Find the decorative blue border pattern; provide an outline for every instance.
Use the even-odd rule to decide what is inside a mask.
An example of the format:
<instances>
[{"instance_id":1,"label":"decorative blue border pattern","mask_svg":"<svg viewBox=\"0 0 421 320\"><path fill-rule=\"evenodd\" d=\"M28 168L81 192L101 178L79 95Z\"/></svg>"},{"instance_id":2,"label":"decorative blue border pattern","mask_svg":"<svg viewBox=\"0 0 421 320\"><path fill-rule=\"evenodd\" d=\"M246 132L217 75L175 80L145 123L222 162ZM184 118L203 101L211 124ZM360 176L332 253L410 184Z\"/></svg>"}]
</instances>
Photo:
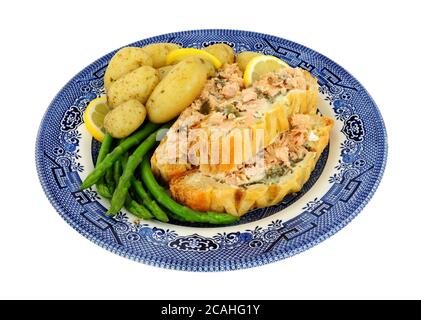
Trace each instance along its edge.
<instances>
[{"instance_id":1,"label":"decorative blue border pattern","mask_svg":"<svg viewBox=\"0 0 421 320\"><path fill-rule=\"evenodd\" d=\"M212 228L213 236L205 237L199 233L204 226L196 227L197 232L187 235L179 235L171 223L162 228L130 220L126 214L120 212L114 219L103 215L106 210L100 202L100 197L93 189L79 191L81 180L78 174L84 170L79 149L81 134L78 129L83 122L82 116L88 102L104 93L102 77L109 60L115 51L97 60L74 77L58 94L49 107L41 123L36 144L36 164L41 183L48 198L63 218L74 228L90 240L111 251L134 260L157 266L174 269L196 271L219 271L253 267L288 257L313 246L335 233L352 220L362 209L376 190L384 171L387 155L387 140L385 127L379 111L374 102L360 83L341 67L319 53L293 42L276 37L252 32L231 30L194 30L163 35L136 42L132 46L142 46L155 42L175 42L187 47L202 47L218 42L227 43L238 52L246 50L258 51L280 57L293 66L298 66L311 72L318 80L321 92L332 107L337 121L341 123L344 140L341 144L340 160L335 168L336 172L328 179L331 187L326 194L307 203L298 216L285 222L276 219L267 225L257 226L249 230L224 233L224 227ZM270 216L294 202L312 186L322 172L328 155L326 150L310 179L301 192L290 196L276 206L254 210L241 219L240 223L248 223ZM95 158L98 145L94 143L92 153Z\"/></svg>"}]
</instances>

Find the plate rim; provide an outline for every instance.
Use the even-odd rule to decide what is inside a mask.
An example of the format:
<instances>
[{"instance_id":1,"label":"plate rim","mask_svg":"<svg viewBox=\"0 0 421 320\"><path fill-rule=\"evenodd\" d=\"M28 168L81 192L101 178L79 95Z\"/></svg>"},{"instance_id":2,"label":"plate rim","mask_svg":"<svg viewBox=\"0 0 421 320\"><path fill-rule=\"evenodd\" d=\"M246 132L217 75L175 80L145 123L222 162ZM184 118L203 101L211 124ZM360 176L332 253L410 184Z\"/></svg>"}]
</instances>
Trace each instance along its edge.
<instances>
[{"instance_id":1,"label":"plate rim","mask_svg":"<svg viewBox=\"0 0 421 320\"><path fill-rule=\"evenodd\" d=\"M252 258L248 257L240 259L234 258L229 258L210 264L203 264L199 261L186 263L182 260L178 260L169 258L151 257L147 255L141 255L126 247L118 247L90 233L68 216L65 209L56 200L48 189L48 179L42 171L42 134L46 127L45 120L57 100L78 77L83 73L85 69L103 59L119 49L118 48L100 57L81 70L66 83L55 96L44 113L37 133L35 150L36 170L43 190L49 201L62 218L76 231L97 245L120 256L149 265L175 270L208 272L221 271L229 271L250 268L263 265L293 256L311 248L332 236L351 222L363 209L372 198L383 178L388 156L388 138L385 123L379 108L371 95L353 74L337 63L317 51L282 37L258 32L234 29L194 29L162 34L136 41L122 47L132 45L143 40L147 40L151 42L164 37L179 36L194 33L210 33L225 35L238 35L264 37L279 41L279 39L295 46L299 46L303 50L317 54L350 76L372 102L379 120L379 127L384 135L380 138L384 141L383 146L382 162L373 185L365 197L346 219L342 220L329 230L312 240L286 252L266 252Z\"/></svg>"}]
</instances>

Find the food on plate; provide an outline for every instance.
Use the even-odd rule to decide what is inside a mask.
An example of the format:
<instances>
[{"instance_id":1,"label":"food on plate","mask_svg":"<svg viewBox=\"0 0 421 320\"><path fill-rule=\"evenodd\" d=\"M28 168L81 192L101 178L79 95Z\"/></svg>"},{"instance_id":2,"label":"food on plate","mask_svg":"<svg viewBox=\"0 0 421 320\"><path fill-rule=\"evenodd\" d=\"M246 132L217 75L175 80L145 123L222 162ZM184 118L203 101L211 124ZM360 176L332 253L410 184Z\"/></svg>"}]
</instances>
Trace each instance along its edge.
<instances>
[{"instance_id":1,"label":"food on plate","mask_svg":"<svg viewBox=\"0 0 421 320\"><path fill-rule=\"evenodd\" d=\"M109 90L112 83L128 73L142 66L153 66L153 61L149 54L146 53L143 49L135 47L126 47L119 50L113 57L110 61L106 70L104 77L104 86L107 92Z\"/></svg>"},{"instance_id":2,"label":"food on plate","mask_svg":"<svg viewBox=\"0 0 421 320\"><path fill-rule=\"evenodd\" d=\"M107 95L108 99L108 103L113 109L125 102L132 99L138 100L140 103L145 104L152 91L159 82L159 78L157 70L149 66L142 66L127 74L115 81L110 87Z\"/></svg>"},{"instance_id":3,"label":"food on plate","mask_svg":"<svg viewBox=\"0 0 421 320\"><path fill-rule=\"evenodd\" d=\"M104 119L106 115L110 110L105 95L95 99L90 102L84 113L83 118L87 129L92 136L98 141L102 142L106 134L104 126Z\"/></svg>"},{"instance_id":4,"label":"food on plate","mask_svg":"<svg viewBox=\"0 0 421 320\"><path fill-rule=\"evenodd\" d=\"M234 62L235 58L234 50L228 45L223 43L216 43L218 44L211 45L203 49L205 51L211 54L217 58L222 64L230 64Z\"/></svg>"},{"instance_id":5,"label":"food on plate","mask_svg":"<svg viewBox=\"0 0 421 320\"><path fill-rule=\"evenodd\" d=\"M146 108L142 103L135 99L131 99L123 103L117 108L113 109L105 115L104 123L104 127L111 136L115 138L123 138L128 136L138 129L143 122L146 117Z\"/></svg>"},{"instance_id":6,"label":"food on plate","mask_svg":"<svg viewBox=\"0 0 421 320\"><path fill-rule=\"evenodd\" d=\"M162 67L166 65L166 58L168 54L169 53L174 50L181 48L178 44L172 43L153 43L143 47L143 50L152 58L153 64L152 64L154 68L158 68Z\"/></svg>"},{"instance_id":7,"label":"food on plate","mask_svg":"<svg viewBox=\"0 0 421 320\"><path fill-rule=\"evenodd\" d=\"M248 63L244 72L244 82L245 86L249 86L255 81L259 80L263 76L271 72L276 72L281 69L285 68L291 70L295 70L290 68L288 64L280 59L273 56L262 55L252 58ZM297 70L303 70L301 69L294 69Z\"/></svg>"},{"instance_id":8,"label":"food on plate","mask_svg":"<svg viewBox=\"0 0 421 320\"><path fill-rule=\"evenodd\" d=\"M127 47L119 50L110 61L104 76L105 95L92 101L85 110L84 119L87 129L93 137L102 143L94 169L82 183L81 190L95 185L100 196L111 200L107 215L116 215L123 207L140 219L155 219L165 223L171 219L190 223L231 224L254 208L271 206L282 200L287 194L301 190L311 173L328 142L333 120L316 113L318 101L318 81L303 69L290 67L287 63L275 57L255 52L241 52L236 56L231 46L221 43L214 44L202 49L184 48L172 43L154 43L141 48Z\"/></svg>"},{"instance_id":9,"label":"food on plate","mask_svg":"<svg viewBox=\"0 0 421 320\"><path fill-rule=\"evenodd\" d=\"M261 168L258 167L258 162L249 164L243 163L228 171L215 174L204 173L197 169L190 170L184 174L172 179L169 183L171 194L175 200L193 209L203 211L210 210L229 213L233 215L240 216L257 207L265 207L273 205L282 200L287 194L299 191L308 179L321 153L328 144L330 130L334 122L330 118L317 115L294 114L291 120L291 129L283 133L264 149L264 161Z\"/></svg>"},{"instance_id":10,"label":"food on plate","mask_svg":"<svg viewBox=\"0 0 421 320\"><path fill-rule=\"evenodd\" d=\"M236 56L236 62L241 71L244 72L249 61L255 57L263 55L261 53L249 51L243 51Z\"/></svg>"},{"instance_id":11,"label":"food on plate","mask_svg":"<svg viewBox=\"0 0 421 320\"><path fill-rule=\"evenodd\" d=\"M200 133L208 136L207 141L218 133L222 133L210 143L205 156L211 164L210 152L215 144L221 146L228 138L231 142L224 145L229 150L220 150L230 154L230 159L224 163L219 162L215 165L201 164L200 170L212 172L225 171L233 167L236 162L244 162L248 156L245 152L234 159L237 134L241 134L241 142L247 142L247 135L251 134L250 145L256 146L259 130L262 130L262 147L266 147L281 133L289 129L289 119L294 113L314 114L317 108L318 94L318 86L316 81L308 72L298 68L285 68L276 73L268 73L249 88L244 88L242 80L242 74L237 65L231 64L221 69L215 77L208 80L199 98L192 103L179 117L172 127L167 136L158 147L152 159L152 167L155 173L160 175L166 183L174 177L192 169L192 163L181 160L194 151L199 159L202 155L200 150L195 150L195 140L191 139L190 149L186 147L181 148L178 144L183 143L181 139L173 141L172 137L177 135L182 127L186 130L201 129ZM168 159L173 153L172 148L181 149L175 158ZM254 155L258 150L252 148L250 156Z\"/></svg>"},{"instance_id":12,"label":"food on plate","mask_svg":"<svg viewBox=\"0 0 421 320\"><path fill-rule=\"evenodd\" d=\"M156 123L164 123L172 119L177 116L197 98L204 86L207 79L207 74L208 70L206 66L205 62L202 58L194 57L189 57L176 64L155 88L149 98L146 105L148 113L149 120Z\"/></svg>"}]
</instances>

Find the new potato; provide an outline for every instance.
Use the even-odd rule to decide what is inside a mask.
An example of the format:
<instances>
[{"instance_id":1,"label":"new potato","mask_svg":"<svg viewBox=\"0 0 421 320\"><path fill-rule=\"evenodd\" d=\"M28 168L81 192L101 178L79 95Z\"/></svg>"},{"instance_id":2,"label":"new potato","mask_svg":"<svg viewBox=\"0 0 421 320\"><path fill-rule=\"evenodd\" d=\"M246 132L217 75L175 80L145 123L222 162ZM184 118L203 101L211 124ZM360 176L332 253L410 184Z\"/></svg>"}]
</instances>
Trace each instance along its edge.
<instances>
[{"instance_id":1,"label":"new potato","mask_svg":"<svg viewBox=\"0 0 421 320\"><path fill-rule=\"evenodd\" d=\"M117 138L123 138L128 136L141 126L146 116L146 110L143 104L136 100L128 100L109 112L107 114L104 119L104 126L106 130L112 137Z\"/></svg>"},{"instance_id":2,"label":"new potato","mask_svg":"<svg viewBox=\"0 0 421 320\"><path fill-rule=\"evenodd\" d=\"M176 44L172 43L154 43L143 47L143 49L152 59L153 63L153 67L158 68L165 66L166 62L166 57L168 53L172 51L180 48L180 46Z\"/></svg>"},{"instance_id":3,"label":"new potato","mask_svg":"<svg viewBox=\"0 0 421 320\"><path fill-rule=\"evenodd\" d=\"M261 54L257 52L245 51L240 53L239 53L236 58L236 61L241 71L244 72L249 61L253 58L257 56L260 56Z\"/></svg>"},{"instance_id":4,"label":"new potato","mask_svg":"<svg viewBox=\"0 0 421 320\"><path fill-rule=\"evenodd\" d=\"M208 69L206 63L203 59L195 57L191 57L183 60L176 65L155 88L149 98L146 105L149 119L153 122L158 123L164 123L176 117L198 97L205 84L207 79Z\"/></svg>"},{"instance_id":5,"label":"new potato","mask_svg":"<svg viewBox=\"0 0 421 320\"><path fill-rule=\"evenodd\" d=\"M144 104L155 87L158 84L159 80L158 72L153 67L147 66L142 66L133 71L130 72L114 82L109 89L107 94L109 107L115 108L124 102L133 99L135 99Z\"/></svg>"},{"instance_id":6,"label":"new potato","mask_svg":"<svg viewBox=\"0 0 421 320\"><path fill-rule=\"evenodd\" d=\"M202 50L206 51L213 55L223 64L229 64L234 62L235 55L233 49L228 45L222 43L218 43L207 47Z\"/></svg>"},{"instance_id":7,"label":"new potato","mask_svg":"<svg viewBox=\"0 0 421 320\"><path fill-rule=\"evenodd\" d=\"M152 58L147 54L145 50L135 47L126 47L119 50L113 57L110 61L105 73L104 78L104 86L107 92L108 91L112 83L119 79L123 76L136 69L142 66L152 66L153 62Z\"/></svg>"}]
</instances>

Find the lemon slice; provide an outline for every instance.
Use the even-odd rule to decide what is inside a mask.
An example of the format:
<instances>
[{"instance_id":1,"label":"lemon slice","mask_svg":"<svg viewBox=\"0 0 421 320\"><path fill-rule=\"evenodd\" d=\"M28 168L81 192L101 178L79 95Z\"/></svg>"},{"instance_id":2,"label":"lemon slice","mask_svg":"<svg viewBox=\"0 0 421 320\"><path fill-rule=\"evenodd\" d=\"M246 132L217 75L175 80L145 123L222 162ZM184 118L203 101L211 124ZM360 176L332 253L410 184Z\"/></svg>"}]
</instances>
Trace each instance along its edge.
<instances>
[{"instance_id":1,"label":"lemon slice","mask_svg":"<svg viewBox=\"0 0 421 320\"><path fill-rule=\"evenodd\" d=\"M278 71L283 68L290 67L287 63L280 59L273 56L267 55L261 55L263 56L258 56L251 59L248 63L244 72L243 79L246 87L250 86L253 82L257 80L263 75L270 72L274 72Z\"/></svg>"},{"instance_id":2,"label":"lemon slice","mask_svg":"<svg viewBox=\"0 0 421 320\"><path fill-rule=\"evenodd\" d=\"M197 56L202 58L212 63L215 68L218 69L221 67L222 63L213 55L205 51L200 49L190 48L180 48L182 49L177 49L172 51L167 55L166 60L167 65L168 65L179 62L187 57L193 56Z\"/></svg>"},{"instance_id":3,"label":"lemon slice","mask_svg":"<svg viewBox=\"0 0 421 320\"><path fill-rule=\"evenodd\" d=\"M83 118L87 129L92 136L98 141L102 142L106 132L104 128L104 119L106 115L111 109L108 105L106 96L102 96L95 99L90 102L84 113Z\"/></svg>"}]
</instances>

